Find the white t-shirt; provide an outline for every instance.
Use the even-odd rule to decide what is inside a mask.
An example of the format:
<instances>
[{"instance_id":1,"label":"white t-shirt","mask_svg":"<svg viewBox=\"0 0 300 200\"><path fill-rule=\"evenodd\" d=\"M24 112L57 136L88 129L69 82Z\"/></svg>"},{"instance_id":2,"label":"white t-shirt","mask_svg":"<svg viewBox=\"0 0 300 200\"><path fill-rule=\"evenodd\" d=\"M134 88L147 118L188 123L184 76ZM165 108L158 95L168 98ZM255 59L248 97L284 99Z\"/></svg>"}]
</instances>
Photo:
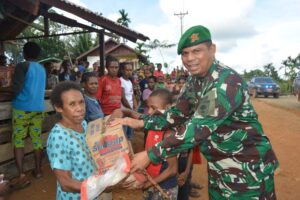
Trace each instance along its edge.
<instances>
[{"instance_id":1,"label":"white t-shirt","mask_svg":"<svg viewBox=\"0 0 300 200\"><path fill-rule=\"evenodd\" d=\"M121 82L121 86L124 90L125 94L125 98L126 98L128 102L132 109L133 107L133 87L132 83L129 79L127 80L126 80L122 77L120 78Z\"/></svg>"}]
</instances>

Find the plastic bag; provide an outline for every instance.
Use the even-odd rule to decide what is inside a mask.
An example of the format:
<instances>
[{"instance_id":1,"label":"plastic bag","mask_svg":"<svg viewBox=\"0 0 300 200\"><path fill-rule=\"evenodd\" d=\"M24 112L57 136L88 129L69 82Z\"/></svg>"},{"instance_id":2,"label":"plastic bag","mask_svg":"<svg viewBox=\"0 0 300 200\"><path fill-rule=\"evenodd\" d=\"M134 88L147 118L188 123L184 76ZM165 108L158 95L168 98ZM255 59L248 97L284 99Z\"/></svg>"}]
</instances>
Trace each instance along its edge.
<instances>
[{"instance_id":1,"label":"plastic bag","mask_svg":"<svg viewBox=\"0 0 300 200\"><path fill-rule=\"evenodd\" d=\"M117 184L127 176L130 171L130 161L128 155L129 154L124 154L124 155L120 157L112 167L103 175L95 175L90 177L82 183L81 188L81 200L90 200L94 199L102 193L107 187L112 186Z\"/></svg>"}]
</instances>

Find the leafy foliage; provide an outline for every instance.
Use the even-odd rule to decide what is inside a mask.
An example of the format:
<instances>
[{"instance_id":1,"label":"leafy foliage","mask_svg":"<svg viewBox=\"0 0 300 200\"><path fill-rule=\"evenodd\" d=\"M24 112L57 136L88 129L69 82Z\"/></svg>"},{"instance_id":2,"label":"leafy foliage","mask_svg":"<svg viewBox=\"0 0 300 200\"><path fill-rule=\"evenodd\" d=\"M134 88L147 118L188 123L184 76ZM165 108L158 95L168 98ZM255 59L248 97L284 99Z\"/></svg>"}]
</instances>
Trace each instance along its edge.
<instances>
[{"instance_id":1,"label":"leafy foliage","mask_svg":"<svg viewBox=\"0 0 300 200\"><path fill-rule=\"evenodd\" d=\"M122 10L119 10L119 14L122 15L117 19L117 23L118 23L126 27L129 27L129 22L130 24L131 20L128 16L128 14L124 9L120 9Z\"/></svg>"}]
</instances>

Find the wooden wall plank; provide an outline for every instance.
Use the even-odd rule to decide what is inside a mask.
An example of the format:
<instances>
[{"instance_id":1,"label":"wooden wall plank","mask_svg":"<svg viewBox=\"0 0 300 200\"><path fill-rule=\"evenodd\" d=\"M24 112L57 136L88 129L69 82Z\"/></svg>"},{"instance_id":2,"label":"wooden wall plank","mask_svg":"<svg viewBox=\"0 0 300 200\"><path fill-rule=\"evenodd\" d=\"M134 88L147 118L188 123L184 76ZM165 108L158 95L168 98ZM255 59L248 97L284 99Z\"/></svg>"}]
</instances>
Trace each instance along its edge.
<instances>
[{"instance_id":1,"label":"wooden wall plank","mask_svg":"<svg viewBox=\"0 0 300 200\"><path fill-rule=\"evenodd\" d=\"M5 178L6 176L9 180L18 176L18 171L15 163L15 159L0 165L0 172L5 174ZM25 172L29 171L35 168L34 156L33 152L24 156L24 161L23 168ZM44 149L42 164L47 163L49 163L46 152Z\"/></svg>"},{"instance_id":2,"label":"wooden wall plank","mask_svg":"<svg viewBox=\"0 0 300 200\"><path fill-rule=\"evenodd\" d=\"M0 125L0 144L2 144L7 143L11 141L12 129L12 125L10 122L5 124ZM48 114L45 118L42 125L42 132L49 132L52 128L54 125L54 124L58 122L60 118L59 114L54 113L52 114Z\"/></svg>"},{"instance_id":3,"label":"wooden wall plank","mask_svg":"<svg viewBox=\"0 0 300 200\"><path fill-rule=\"evenodd\" d=\"M0 102L0 120L4 120L11 119L12 113L12 109L11 102ZM45 112L49 112L54 111L54 110L51 103L50 104L50 99L46 99L45 102Z\"/></svg>"},{"instance_id":4,"label":"wooden wall plank","mask_svg":"<svg viewBox=\"0 0 300 200\"><path fill-rule=\"evenodd\" d=\"M11 143L8 143L0 145L0 163L7 161L14 158L13 149L13 144ZM29 153L33 151L31 140L31 138L26 138L25 141L25 146L24 148L25 154ZM47 133L43 133L42 136L43 147L47 146L46 145L47 140L49 133L49 132Z\"/></svg>"}]
</instances>

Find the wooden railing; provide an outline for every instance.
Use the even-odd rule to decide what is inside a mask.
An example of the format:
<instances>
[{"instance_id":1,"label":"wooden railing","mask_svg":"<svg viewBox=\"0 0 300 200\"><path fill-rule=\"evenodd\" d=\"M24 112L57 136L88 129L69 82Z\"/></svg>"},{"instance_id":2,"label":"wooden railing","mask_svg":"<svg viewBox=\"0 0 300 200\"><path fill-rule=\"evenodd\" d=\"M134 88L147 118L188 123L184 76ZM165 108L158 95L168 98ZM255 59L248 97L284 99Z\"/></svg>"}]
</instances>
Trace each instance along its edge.
<instances>
[{"instance_id":1,"label":"wooden railing","mask_svg":"<svg viewBox=\"0 0 300 200\"><path fill-rule=\"evenodd\" d=\"M0 173L5 173L8 177L13 177L17 175L17 170L15 165L13 149L13 145L11 141L12 131L12 126L11 121L12 111L11 102L0 102ZM49 132L55 123L59 120L59 116L55 112L51 104L49 99L45 99L45 105L46 107L45 112L47 113L42 126L42 139L43 147L45 148ZM31 142L31 139L28 134L25 140L25 144L24 151L25 149L24 167L25 172L34 168L34 161L33 150Z\"/></svg>"}]
</instances>

